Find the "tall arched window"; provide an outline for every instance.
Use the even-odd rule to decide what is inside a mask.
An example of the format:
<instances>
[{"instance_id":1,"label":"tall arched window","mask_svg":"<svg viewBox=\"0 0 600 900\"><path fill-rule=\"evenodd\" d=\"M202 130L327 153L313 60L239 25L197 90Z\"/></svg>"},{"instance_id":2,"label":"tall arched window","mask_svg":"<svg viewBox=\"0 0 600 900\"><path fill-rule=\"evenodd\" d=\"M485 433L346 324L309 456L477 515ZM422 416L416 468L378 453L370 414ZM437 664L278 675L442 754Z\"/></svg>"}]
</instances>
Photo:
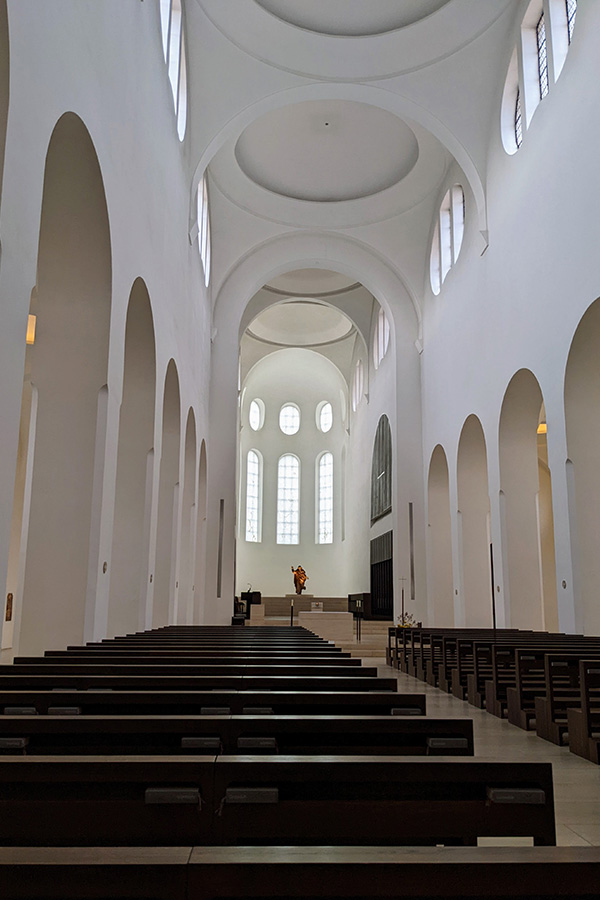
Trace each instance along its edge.
<instances>
[{"instance_id":1,"label":"tall arched window","mask_svg":"<svg viewBox=\"0 0 600 900\"><path fill-rule=\"evenodd\" d=\"M206 173L205 173L198 187L197 198L197 217L199 250L204 272L205 282L205 286L208 286L210 278L211 250L209 203L207 181Z\"/></svg>"},{"instance_id":2,"label":"tall arched window","mask_svg":"<svg viewBox=\"0 0 600 900\"><path fill-rule=\"evenodd\" d=\"M182 0L160 0L161 27L163 44L163 50L172 91L179 139L183 140L185 134L187 115L187 80L182 9Z\"/></svg>"},{"instance_id":3,"label":"tall arched window","mask_svg":"<svg viewBox=\"0 0 600 900\"><path fill-rule=\"evenodd\" d=\"M390 331L389 322L382 307L380 307L378 314L373 340L373 361L376 370L385 356L389 345Z\"/></svg>"},{"instance_id":4,"label":"tall arched window","mask_svg":"<svg viewBox=\"0 0 600 900\"><path fill-rule=\"evenodd\" d=\"M279 459L278 468L277 501L277 535L276 540L278 544L299 544L300 508L300 463L298 458L291 454L286 454Z\"/></svg>"},{"instance_id":5,"label":"tall arched window","mask_svg":"<svg viewBox=\"0 0 600 900\"><path fill-rule=\"evenodd\" d=\"M440 291L443 283L449 271L458 259L463 240L465 219L465 200L462 185L456 184L447 191L443 199L434 231L430 261L430 274L432 290L437 295Z\"/></svg>"},{"instance_id":6,"label":"tall arched window","mask_svg":"<svg viewBox=\"0 0 600 900\"><path fill-rule=\"evenodd\" d=\"M356 364L354 374L352 388L352 408L355 413L358 408L362 397L364 385L363 367L362 360L359 359Z\"/></svg>"},{"instance_id":7,"label":"tall arched window","mask_svg":"<svg viewBox=\"0 0 600 900\"><path fill-rule=\"evenodd\" d=\"M386 415L382 415L379 421L375 437L372 461L371 488L371 523L390 512L392 508L392 452L391 431L389 421Z\"/></svg>"},{"instance_id":8,"label":"tall arched window","mask_svg":"<svg viewBox=\"0 0 600 900\"><path fill-rule=\"evenodd\" d=\"M261 542L261 508L262 486L262 460L258 451L250 450L247 456L246 491L246 527L245 536L247 542Z\"/></svg>"},{"instance_id":9,"label":"tall arched window","mask_svg":"<svg viewBox=\"0 0 600 900\"><path fill-rule=\"evenodd\" d=\"M317 544L327 544L333 542L333 455L329 452L325 452L319 457L318 464L317 483L318 525Z\"/></svg>"}]
</instances>

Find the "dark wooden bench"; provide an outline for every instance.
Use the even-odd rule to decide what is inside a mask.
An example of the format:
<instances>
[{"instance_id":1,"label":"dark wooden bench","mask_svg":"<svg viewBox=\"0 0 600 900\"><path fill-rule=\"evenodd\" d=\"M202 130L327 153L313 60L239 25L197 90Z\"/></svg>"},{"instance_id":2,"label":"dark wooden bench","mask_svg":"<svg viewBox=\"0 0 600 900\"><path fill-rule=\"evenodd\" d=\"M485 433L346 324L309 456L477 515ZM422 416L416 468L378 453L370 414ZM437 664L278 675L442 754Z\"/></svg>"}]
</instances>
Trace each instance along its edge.
<instances>
[{"instance_id":1,"label":"dark wooden bench","mask_svg":"<svg viewBox=\"0 0 600 900\"><path fill-rule=\"evenodd\" d=\"M258 709L272 709L274 714L283 715L419 715L426 715L426 698L424 694L371 691L319 691L315 692L295 691L238 691L234 690L182 691L146 691L104 689L83 690L0 690L0 712L17 709L32 709L45 716L52 707L78 707L83 715L121 714L130 715L198 715L203 710L224 710L226 714L249 714Z\"/></svg>"},{"instance_id":2,"label":"dark wooden bench","mask_svg":"<svg viewBox=\"0 0 600 900\"><path fill-rule=\"evenodd\" d=\"M581 704L580 709L572 708L567 710L567 723L570 751L597 764L600 764L600 661L596 659L579 661L579 677Z\"/></svg>"},{"instance_id":3,"label":"dark wooden bench","mask_svg":"<svg viewBox=\"0 0 600 900\"><path fill-rule=\"evenodd\" d=\"M308 757L230 758L222 755L216 760L215 797L219 812L215 820L215 842L222 845L271 844L369 844L384 846L407 844L475 844L478 837L504 835L532 836L536 844L555 844L551 765L547 763L512 763L467 759L419 758L353 757L324 760Z\"/></svg>"},{"instance_id":4,"label":"dark wooden bench","mask_svg":"<svg viewBox=\"0 0 600 900\"><path fill-rule=\"evenodd\" d=\"M454 847L427 848L347 847L314 846L301 848L265 847L197 847L192 851L188 877L188 900L232 900L274 898L289 900L356 898L367 900L457 900L488 897L497 900L590 900L597 895L597 887L600 882L600 847L552 847L476 848Z\"/></svg>"},{"instance_id":5,"label":"dark wooden bench","mask_svg":"<svg viewBox=\"0 0 600 900\"><path fill-rule=\"evenodd\" d=\"M389 845L473 844L482 836L531 836L536 844L555 844L555 831L551 765L547 763L511 763L463 758L358 756L349 757L251 756L123 757L11 757L0 758L0 843L6 846L176 846L196 844L225 845Z\"/></svg>"},{"instance_id":6,"label":"dark wooden bench","mask_svg":"<svg viewBox=\"0 0 600 900\"><path fill-rule=\"evenodd\" d=\"M15 755L20 752L27 755L142 754L159 755L192 753L262 753L338 755L355 754L378 755L473 755L473 725L470 719L432 719L425 717L330 716L322 717L300 716L104 716L0 716L0 752Z\"/></svg>"},{"instance_id":7,"label":"dark wooden bench","mask_svg":"<svg viewBox=\"0 0 600 900\"><path fill-rule=\"evenodd\" d=\"M536 714L536 732L539 737L559 745L565 743L568 733L568 708L581 709L580 668L580 657L569 654L545 653L545 694L535 698Z\"/></svg>"},{"instance_id":8,"label":"dark wooden bench","mask_svg":"<svg viewBox=\"0 0 600 900\"><path fill-rule=\"evenodd\" d=\"M507 688L507 714L509 722L527 730L534 725L538 734L544 736L554 716L561 716L561 722L564 726L563 737L566 732L566 710L569 706L580 707L579 679L578 675L580 658L598 658L600 663L600 646L593 650L596 643L590 640L579 646L572 642L567 644L568 649L559 654L553 652L551 665L545 666L548 655L547 649L517 650L515 655L516 683L514 687ZM549 697L551 705L547 708L536 701L545 701ZM542 714L542 721L538 730L538 709Z\"/></svg>"},{"instance_id":9,"label":"dark wooden bench","mask_svg":"<svg viewBox=\"0 0 600 900\"><path fill-rule=\"evenodd\" d=\"M516 687L517 675L516 650L520 650L524 653L542 650L546 652L559 651L566 651L577 642L584 640L583 636L548 633L534 633L508 642L498 643L492 647L492 669L490 679L485 682L486 710L491 713L501 718L507 713L508 703L508 688Z\"/></svg>"},{"instance_id":10,"label":"dark wooden bench","mask_svg":"<svg viewBox=\"0 0 600 900\"><path fill-rule=\"evenodd\" d=\"M271 847L230 847L0 848L0 900L149 900L266 900L290 900L356 898L367 900L458 900L487 897L497 900L588 900L596 896L600 875L600 849L596 847L434 848L401 848L308 846L299 848Z\"/></svg>"},{"instance_id":11,"label":"dark wooden bench","mask_svg":"<svg viewBox=\"0 0 600 900\"><path fill-rule=\"evenodd\" d=\"M136 660L113 662L101 660L83 661L67 659L56 662L51 659L45 662L27 663L8 665L0 665L0 677L8 675L34 675L57 674L108 675L112 676L129 675L134 670L138 676L237 676L241 677L270 676L312 677L317 676L353 678L377 677L377 667L347 666L335 666L316 664L282 665L278 663L258 665L254 664L248 665L231 662L216 665L156 662L140 662Z\"/></svg>"},{"instance_id":12,"label":"dark wooden bench","mask_svg":"<svg viewBox=\"0 0 600 900\"><path fill-rule=\"evenodd\" d=\"M203 665L226 665L234 662L239 665L305 665L361 667L361 658L352 657L347 653L329 654L278 652L221 650L199 651L186 650L178 653L174 651L145 649L146 650L76 651L49 651L42 657L16 657L14 664L70 661L80 663L138 663L143 665L145 661L162 664Z\"/></svg>"},{"instance_id":13,"label":"dark wooden bench","mask_svg":"<svg viewBox=\"0 0 600 900\"><path fill-rule=\"evenodd\" d=\"M92 688L111 688L115 690L183 691L190 690L225 690L316 691L397 691L397 678L371 677L361 675L339 677L333 676L324 676L230 675L198 675L82 674L29 674L19 673L15 667L12 674L0 674L0 691L29 689L36 690L59 688L87 689Z\"/></svg>"}]
</instances>

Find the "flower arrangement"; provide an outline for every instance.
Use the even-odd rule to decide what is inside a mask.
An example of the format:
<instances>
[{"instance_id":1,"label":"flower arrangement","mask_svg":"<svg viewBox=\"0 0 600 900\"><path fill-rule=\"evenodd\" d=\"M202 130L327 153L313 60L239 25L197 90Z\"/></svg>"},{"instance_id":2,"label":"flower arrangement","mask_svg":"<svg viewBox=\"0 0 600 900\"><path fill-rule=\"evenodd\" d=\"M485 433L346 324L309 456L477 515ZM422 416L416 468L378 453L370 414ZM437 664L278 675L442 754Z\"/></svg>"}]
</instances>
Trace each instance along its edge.
<instances>
[{"instance_id":1,"label":"flower arrangement","mask_svg":"<svg viewBox=\"0 0 600 900\"><path fill-rule=\"evenodd\" d=\"M422 623L418 622L412 614L408 613L404 613L404 615L398 617L397 623L398 627L412 628L417 627L421 627Z\"/></svg>"}]
</instances>

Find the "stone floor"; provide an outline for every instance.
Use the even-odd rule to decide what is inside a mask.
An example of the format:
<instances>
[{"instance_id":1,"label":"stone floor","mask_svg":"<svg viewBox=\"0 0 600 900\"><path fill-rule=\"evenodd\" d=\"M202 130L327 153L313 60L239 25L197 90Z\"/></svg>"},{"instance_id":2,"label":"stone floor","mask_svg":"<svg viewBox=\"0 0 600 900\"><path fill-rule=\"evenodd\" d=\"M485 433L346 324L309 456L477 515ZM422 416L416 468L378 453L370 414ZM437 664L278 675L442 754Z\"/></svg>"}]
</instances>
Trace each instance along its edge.
<instances>
[{"instance_id":1,"label":"stone floor","mask_svg":"<svg viewBox=\"0 0 600 900\"><path fill-rule=\"evenodd\" d=\"M564 846L593 845L600 846L600 767L571 753L567 747L559 747L540 738L533 732L526 732L469 704L381 663L380 659L363 659L363 665L376 665L381 676L397 675L398 689L404 692L427 693L427 715L441 717L467 717L473 719L475 750L475 756L518 761L550 761L553 766L557 836L557 844ZM497 839L480 839L482 845L522 845L531 841L520 839Z\"/></svg>"}]
</instances>

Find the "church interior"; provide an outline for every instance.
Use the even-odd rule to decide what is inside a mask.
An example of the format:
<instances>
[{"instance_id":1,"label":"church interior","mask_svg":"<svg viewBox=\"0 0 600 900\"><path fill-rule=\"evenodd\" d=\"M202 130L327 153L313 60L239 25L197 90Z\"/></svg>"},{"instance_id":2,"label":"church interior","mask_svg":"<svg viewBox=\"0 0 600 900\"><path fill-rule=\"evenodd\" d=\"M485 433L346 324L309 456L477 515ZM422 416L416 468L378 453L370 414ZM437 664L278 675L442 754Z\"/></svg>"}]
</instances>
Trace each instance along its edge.
<instances>
[{"instance_id":1,"label":"church interior","mask_svg":"<svg viewBox=\"0 0 600 900\"><path fill-rule=\"evenodd\" d=\"M600 279L597 266L600 120L598 57L600 6L595 0L41 0L0 0L0 581L0 691L31 691L36 682L8 685L9 673L50 651L111 648L136 653L217 654L221 633L239 655L302 654L299 624L345 620L348 648L324 627L309 648L315 656L330 639L366 675L394 681L390 690L427 696L427 715L473 721L476 757L553 767L557 844L564 849L600 846L600 685L591 661L600 651L600 415ZM458 680L443 693L438 663L458 632L494 644L484 666L497 666L498 641L517 633L517 689L525 650L549 634L565 657L552 663L542 654L523 676L532 693L554 665L567 667L593 706L581 753L565 711L555 743L536 737L542 710L532 698L518 731L505 703ZM600 876L600 855L560 857L584 879ZM31 709L24 696L6 707L0 759L15 739L6 709ZM294 595L293 574L300 566L308 577L303 596ZM349 882L341 895L320 893L310 885L294 896L353 896ZM363 654L356 648L357 610L367 637ZM413 896L437 895L418 875ZM512 839L479 838L480 850ZM553 843L540 830L524 844ZM225 698L208 708L235 710ZM81 710L75 695L61 709Z\"/></svg>"}]
</instances>

